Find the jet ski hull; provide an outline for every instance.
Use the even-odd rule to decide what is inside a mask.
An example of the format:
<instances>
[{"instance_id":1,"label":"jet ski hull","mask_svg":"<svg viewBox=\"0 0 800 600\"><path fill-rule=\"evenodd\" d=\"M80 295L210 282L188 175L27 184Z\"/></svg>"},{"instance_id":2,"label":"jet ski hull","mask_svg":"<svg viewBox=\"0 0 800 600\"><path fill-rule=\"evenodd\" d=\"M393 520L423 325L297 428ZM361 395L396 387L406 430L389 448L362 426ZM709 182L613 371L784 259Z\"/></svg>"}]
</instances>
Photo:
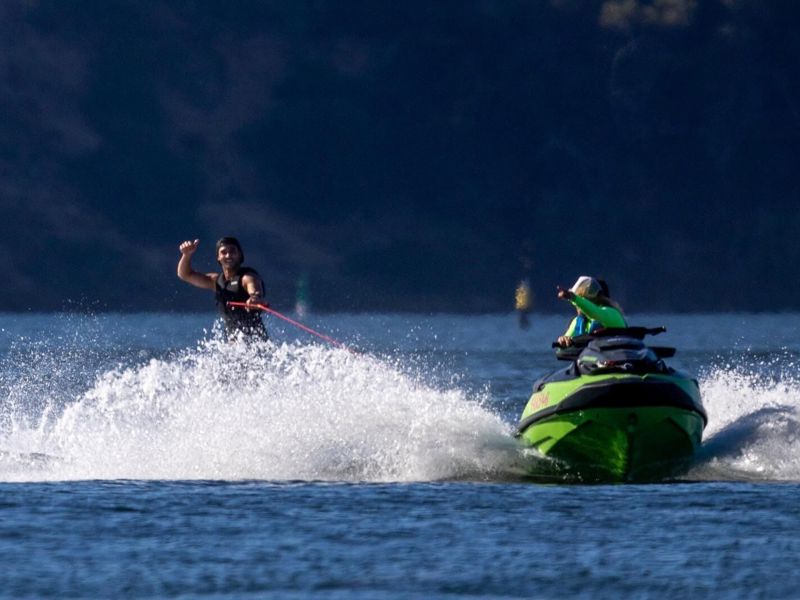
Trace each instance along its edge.
<instances>
[{"instance_id":1,"label":"jet ski hull","mask_svg":"<svg viewBox=\"0 0 800 600\"><path fill-rule=\"evenodd\" d=\"M674 371L672 375L648 374L643 375L611 374L578 377L570 380L544 383L535 389L523 412L517 434L523 444L556 461L568 475L587 481L627 481L656 479L673 474L686 465L700 445L707 417L700 401L699 388L695 380Z\"/></svg>"}]
</instances>

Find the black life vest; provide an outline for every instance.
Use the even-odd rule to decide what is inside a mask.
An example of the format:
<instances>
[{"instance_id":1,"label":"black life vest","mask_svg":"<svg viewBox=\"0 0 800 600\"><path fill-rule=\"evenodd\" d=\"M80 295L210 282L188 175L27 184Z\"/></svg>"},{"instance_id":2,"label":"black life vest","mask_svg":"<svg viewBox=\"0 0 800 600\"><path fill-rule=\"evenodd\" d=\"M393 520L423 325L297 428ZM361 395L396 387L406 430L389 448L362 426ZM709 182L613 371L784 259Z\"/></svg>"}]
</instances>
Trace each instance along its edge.
<instances>
[{"instance_id":1,"label":"black life vest","mask_svg":"<svg viewBox=\"0 0 800 600\"><path fill-rule=\"evenodd\" d=\"M241 283L242 276L250 274L261 281L260 277L254 269L247 267L240 267L232 279L226 280L223 273L219 274L215 286L215 292L217 308L222 318L228 333L241 332L267 337L267 333L262 321L261 313L258 309L249 311L242 308L233 308L228 306L227 302L245 302L249 297L247 290Z\"/></svg>"}]
</instances>

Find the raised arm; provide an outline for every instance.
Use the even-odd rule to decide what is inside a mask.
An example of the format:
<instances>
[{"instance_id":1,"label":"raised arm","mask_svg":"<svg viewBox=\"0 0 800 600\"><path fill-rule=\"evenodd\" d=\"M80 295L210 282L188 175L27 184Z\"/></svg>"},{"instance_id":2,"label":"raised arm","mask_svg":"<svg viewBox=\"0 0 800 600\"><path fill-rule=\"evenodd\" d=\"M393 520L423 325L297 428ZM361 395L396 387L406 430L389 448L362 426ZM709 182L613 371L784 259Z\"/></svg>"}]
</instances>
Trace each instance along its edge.
<instances>
[{"instance_id":1,"label":"raised arm","mask_svg":"<svg viewBox=\"0 0 800 600\"><path fill-rule=\"evenodd\" d=\"M185 241L180 244L179 249L181 256L177 266L177 276L182 280L192 285L200 288L213 290L215 287L215 283L217 275L212 273L206 274L194 271L191 265L191 258L199 244L199 239L192 241Z\"/></svg>"},{"instance_id":2,"label":"raised arm","mask_svg":"<svg viewBox=\"0 0 800 600\"><path fill-rule=\"evenodd\" d=\"M598 305L583 297L574 294L569 301L588 317L593 320L600 322L603 327L625 327L627 326L624 318L618 310L612 307Z\"/></svg>"}]
</instances>

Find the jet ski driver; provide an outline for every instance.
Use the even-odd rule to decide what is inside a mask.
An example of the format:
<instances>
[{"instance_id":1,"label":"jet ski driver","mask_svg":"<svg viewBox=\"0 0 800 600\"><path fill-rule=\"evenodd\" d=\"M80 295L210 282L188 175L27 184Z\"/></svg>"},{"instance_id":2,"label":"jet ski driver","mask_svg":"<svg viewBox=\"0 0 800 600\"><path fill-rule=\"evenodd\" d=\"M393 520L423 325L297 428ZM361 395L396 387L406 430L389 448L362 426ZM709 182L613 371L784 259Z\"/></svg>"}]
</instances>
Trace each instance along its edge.
<instances>
[{"instance_id":1,"label":"jet ski driver","mask_svg":"<svg viewBox=\"0 0 800 600\"><path fill-rule=\"evenodd\" d=\"M618 328L627 327L627 323L622 313L621 307L610 298L609 288L605 281L582 275L568 291L558 286L558 297L571 303L576 309L577 315L571 322L566 332L556 340L558 344L563 347L572 345L572 337L588 334L600 328Z\"/></svg>"},{"instance_id":2,"label":"jet ski driver","mask_svg":"<svg viewBox=\"0 0 800 600\"><path fill-rule=\"evenodd\" d=\"M177 274L180 279L196 287L215 291L217 306L228 335L240 332L258 339L269 339L258 309L245 309L228 307L228 301L243 302L249 305L262 304L267 305L263 298L263 281L254 269L243 266L244 254L238 240L233 237L224 237L216 242L216 258L222 269L222 273L201 273L192 269L191 258L199 244L199 240L181 242L179 249L181 256L177 266Z\"/></svg>"}]
</instances>

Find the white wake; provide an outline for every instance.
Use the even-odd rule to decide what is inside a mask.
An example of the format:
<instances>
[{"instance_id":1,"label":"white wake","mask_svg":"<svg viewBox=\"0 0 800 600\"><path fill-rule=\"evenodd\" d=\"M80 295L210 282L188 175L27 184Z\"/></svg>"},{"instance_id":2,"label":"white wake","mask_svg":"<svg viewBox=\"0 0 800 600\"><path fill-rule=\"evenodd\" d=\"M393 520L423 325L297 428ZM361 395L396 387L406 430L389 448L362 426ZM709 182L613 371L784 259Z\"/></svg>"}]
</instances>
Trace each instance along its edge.
<instances>
[{"instance_id":1,"label":"white wake","mask_svg":"<svg viewBox=\"0 0 800 600\"><path fill-rule=\"evenodd\" d=\"M800 480L800 379L793 374L794 368L781 357L776 357L771 364L722 368L713 371L701 380L701 390L709 421L704 436L705 440L697 465L690 474L698 477L728 480L769 480L792 481Z\"/></svg>"},{"instance_id":2,"label":"white wake","mask_svg":"<svg viewBox=\"0 0 800 600\"><path fill-rule=\"evenodd\" d=\"M0 434L0 480L157 479L408 481L462 478L487 479L512 465L517 451L507 425L478 398L468 398L464 391L435 389L387 360L314 345L249 346L245 344L208 341L172 357L103 373L87 391L62 406L48 405L32 419L16 400L14 412L2 415L4 426Z\"/></svg>"}]
</instances>

